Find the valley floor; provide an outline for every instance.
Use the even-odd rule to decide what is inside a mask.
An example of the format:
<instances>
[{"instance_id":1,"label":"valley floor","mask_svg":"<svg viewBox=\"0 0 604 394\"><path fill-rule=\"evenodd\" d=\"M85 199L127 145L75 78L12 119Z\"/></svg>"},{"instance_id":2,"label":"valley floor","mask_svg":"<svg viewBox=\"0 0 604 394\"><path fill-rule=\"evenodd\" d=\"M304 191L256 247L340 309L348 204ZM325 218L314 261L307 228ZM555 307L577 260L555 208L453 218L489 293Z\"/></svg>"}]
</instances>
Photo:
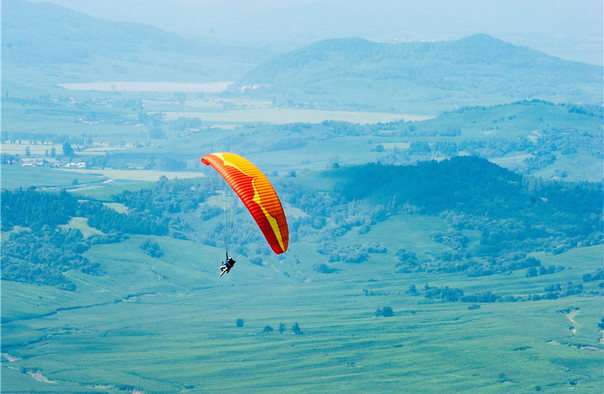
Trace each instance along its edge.
<instances>
[{"instance_id":1,"label":"valley floor","mask_svg":"<svg viewBox=\"0 0 604 394\"><path fill-rule=\"evenodd\" d=\"M543 277L524 278L522 273L468 279L464 274L435 275L418 273L392 275L392 268L372 262L346 265L346 269L330 275L310 274L303 263L268 261L263 267L242 263L227 277L217 278L219 251L188 242L157 237L167 255L159 260L148 257L133 248L143 238L136 237L116 245L97 245L86 256L104 261L105 275L97 278L71 272L70 277L78 287L77 292L2 281L2 392L64 392L68 391L113 392L243 391L248 392L339 392L343 391L416 392L470 391L499 392L544 390L558 393L572 388L593 393L602 381L603 346L597 324L601 316L601 297L587 293L553 300L485 303L469 308L469 303L446 303L404 294L410 285L451 286L513 295L543 287ZM540 256L547 264L563 264L570 268L557 274L560 281L574 280L598 268L602 246L573 250L557 256ZM376 316L375 310L389 305L395 314L390 317Z\"/></svg>"}]
</instances>

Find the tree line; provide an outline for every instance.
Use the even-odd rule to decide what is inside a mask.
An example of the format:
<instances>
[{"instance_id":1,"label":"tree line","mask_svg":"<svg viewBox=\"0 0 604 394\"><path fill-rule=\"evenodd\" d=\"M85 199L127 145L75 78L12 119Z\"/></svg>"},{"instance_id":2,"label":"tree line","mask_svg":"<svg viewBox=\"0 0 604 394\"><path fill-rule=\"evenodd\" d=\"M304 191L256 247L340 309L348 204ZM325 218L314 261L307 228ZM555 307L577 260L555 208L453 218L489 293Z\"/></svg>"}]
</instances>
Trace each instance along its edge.
<instances>
[{"instance_id":1,"label":"tree line","mask_svg":"<svg viewBox=\"0 0 604 394\"><path fill-rule=\"evenodd\" d=\"M46 225L33 227L33 229L11 233L7 240L2 242L2 274L3 280L10 280L28 283L49 285L64 290L72 291L76 289L75 284L65 277L62 273L74 269L89 275L98 275L102 273L99 262L92 262L83 255L90 247L79 230L72 229L64 230Z\"/></svg>"}]
</instances>

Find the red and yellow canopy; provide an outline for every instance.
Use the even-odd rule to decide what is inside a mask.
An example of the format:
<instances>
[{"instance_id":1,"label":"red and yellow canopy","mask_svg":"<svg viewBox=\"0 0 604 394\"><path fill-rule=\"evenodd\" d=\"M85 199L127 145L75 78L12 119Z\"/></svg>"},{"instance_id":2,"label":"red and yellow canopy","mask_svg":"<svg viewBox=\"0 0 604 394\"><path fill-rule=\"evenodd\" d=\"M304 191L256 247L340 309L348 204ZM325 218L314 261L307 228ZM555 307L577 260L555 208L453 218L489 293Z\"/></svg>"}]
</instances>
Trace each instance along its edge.
<instances>
[{"instance_id":1,"label":"red and yellow canopy","mask_svg":"<svg viewBox=\"0 0 604 394\"><path fill-rule=\"evenodd\" d=\"M205 155L201 160L204 164L214 167L233 189L247 208L258 225L272 249L277 254L283 253L288 249L289 235L287 221L280 201L274 189L264 174L248 160L233 153L223 152Z\"/></svg>"}]
</instances>

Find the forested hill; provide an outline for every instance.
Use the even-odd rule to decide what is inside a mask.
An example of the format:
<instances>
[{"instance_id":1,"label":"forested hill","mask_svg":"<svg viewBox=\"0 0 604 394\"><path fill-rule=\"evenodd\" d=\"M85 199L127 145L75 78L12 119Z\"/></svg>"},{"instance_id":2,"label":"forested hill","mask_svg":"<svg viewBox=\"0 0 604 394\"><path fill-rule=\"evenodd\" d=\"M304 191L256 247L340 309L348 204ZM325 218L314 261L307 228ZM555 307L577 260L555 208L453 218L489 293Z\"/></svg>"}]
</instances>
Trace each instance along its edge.
<instances>
[{"instance_id":1,"label":"forested hill","mask_svg":"<svg viewBox=\"0 0 604 394\"><path fill-rule=\"evenodd\" d=\"M321 96L335 88L347 93L356 85L357 89L385 96L391 100L396 98L397 93L408 96L408 101L417 100L454 98L462 103L464 99L480 97L491 100L537 98L574 102L601 102L602 67L568 61L527 48L513 45L483 34L478 34L457 41L445 42L418 42L391 44L372 42L357 38L325 40L291 52L257 67L238 82L240 86L270 84L272 94L289 92L291 100L312 96ZM575 89L582 89L583 93L577 93Z\"/></svg>"},{"instance_id":2,"label":"forested hill","mask_svg":"<svg viewBox=\"0 0 604 394\"><path fill-rule=\"evenodd\" d=\"M279 80L283 73L321 68L323 66L333 66L331 76L350 72L369 77L378 77L380 72L386 72L382 76L386 78L405 78L416 81L431 80L444 82L447 69L451 66L455 67L447 73L450 75L483 69L493 75L517 72L519 76L524 73L534 77L538 72L548 70L557 74L568 73L573 81L597 81L601 67L568 61L525 47L513 45L484 34L477 34L460 40L447 42L414 42L393 44L374 42L358 38L333 39L320 41L303 48L293 51L260 66L246 75L242 82L265 83L273 83ZM485 76L487 72L482 72L478 76ZM463 69L471 66L474 69ZM552 75L542 77L553 78Z\"/></svg>"},{"instance_id":3,"label":"forested hill","mask_svg":"<svg viewBox=\"0 0 604 394\"><path fill-rule=\"evenodd\" d=\"M397 204L410 204L432 214L448 210L493 217L513 217L531 212L536 215L564 214L583 215L597 214L603 205L602 188L601 184L584 183L550 182L530 177L524 177L478 157L462 156L446 160L421 162L413 166L397 166L373 164L343 168L328 173L338 181L338 189L348 200L367 198L372 198L385 201L395 199Z\"/></svg>"},{"instance_id":4,"label":"forested hill","mask_svg":"<svg viewBox=\"0 0 604 394\"><path fill-rule=\"evenodd\" d=\"M515 256L519 253L526 255L533 252L544 251L556 254L580 246L596 245L603 242L601 210L603 203L602 184L555 182L546 182L537 178L523 177L478 157L457 157L443 161L421 162L414 166L392 166L373 164L336 169L327 174L336 180L336 189L349 201L368 199L373 205L388 207L388 212L397 213L438 215L451 226L446 233L434 234L433 239L450 247L454 252L444 254L436 269L447 271L466 271L469 276L489 275L496 272L529 267L537 262L530 260L519 261ZM473 245L465 230L479 231L481 240ZM405 270L413 269L412 265L399 267Z\"/></svg>"}]
</instances>

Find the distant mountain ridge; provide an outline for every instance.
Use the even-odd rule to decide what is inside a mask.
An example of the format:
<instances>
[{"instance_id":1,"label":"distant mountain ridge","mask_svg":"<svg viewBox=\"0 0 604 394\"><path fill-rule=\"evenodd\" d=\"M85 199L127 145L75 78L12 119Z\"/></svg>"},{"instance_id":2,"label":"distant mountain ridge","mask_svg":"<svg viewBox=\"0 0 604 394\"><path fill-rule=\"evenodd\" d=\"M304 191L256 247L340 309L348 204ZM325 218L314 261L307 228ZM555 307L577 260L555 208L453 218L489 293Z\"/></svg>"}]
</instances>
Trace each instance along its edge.
<instances>
[{"instance_id":1,"label":"distant mountain ridge","mask_svg":"<svg viewBox=\"0 0 604 394\"><path fill-rule=\"evenodd\" d=\"M510 44L484 34L478 34L460 40L448 42L416 42L392 44L372 42L359 38L336 39L321 41L291 52L260 65L242 78L238 83L238 87L266 85L265 91L283 100L300 101L319 101L322 96L341 94L343 98L355 96L355 87L364 81L365 93L370 93L364 105L369 105L382 97L395 97L395 102L401 102L427 99L455 102L465 105L479 103L481 98L496 103L529 98L541 98L553 101L587 102L598 103L602 101L602 67L568 61L527 48ZM360 97L353 97L358 102Z\"/></svg>"},{"instance_id":2,"label":"distant mountain ridge","mask_svg":"<svg viewBox=\"0 0 604 394\"><path fill-rule=\"evenodd\" d=\"M527 48L510 44L484 34L478 34L457 41L437 42L379 43L357 38L323 40L263 62L269 52L250 48L233 48L190 40L148 25L104 20L49 3L20 0L4 0L2 4L2 67L4 86L13 91L21 90L18 85L35 81L50 83L126 80L135 81L176 81L181 82L238 81L232 92L235 96L242 94L272 100L277 106L436 114L442 111L472 105L492 105L528 99L540 99L557 102L602 104L603 67L568 61Z\"/></svg>"},{"instance_id":3,"label":"distant mountain ridge","mask_svg":"<svg viewBox=\"0 0 604 394\"><path fill-rule=\"evenodd\" d=\"M144 48L161 51L186 51L191 49L192 43L179 36L151 26L135 23L113 22L97 18L50 3L35 3L19 0L5 0L2 5L2 43L3 57L9 57L16 61L34 61L44 63L58 63L81 62L95 55L113 55L134 52Z\"/></svg>"},{"instance_id":4,"label":"distant mountain ridge","mask_svg":"<svg viewBox=\"0 0 604 394\"><path fill-rule=\"evenodd\" d=\"M189 39L146 24L123 22L115 22L92 16L50 3L19 0L3 0L2 5L2 53L3 73L21 72L24 67L29 68L28 77L36 77L39 71L42 80L56 79L61 82L83 80L170 80L191 82L204 81L231 81L258 63L256 52L246 49L221 46ZM32 74L31 69L37 70Z\"/></svg>"}]
</instances>

